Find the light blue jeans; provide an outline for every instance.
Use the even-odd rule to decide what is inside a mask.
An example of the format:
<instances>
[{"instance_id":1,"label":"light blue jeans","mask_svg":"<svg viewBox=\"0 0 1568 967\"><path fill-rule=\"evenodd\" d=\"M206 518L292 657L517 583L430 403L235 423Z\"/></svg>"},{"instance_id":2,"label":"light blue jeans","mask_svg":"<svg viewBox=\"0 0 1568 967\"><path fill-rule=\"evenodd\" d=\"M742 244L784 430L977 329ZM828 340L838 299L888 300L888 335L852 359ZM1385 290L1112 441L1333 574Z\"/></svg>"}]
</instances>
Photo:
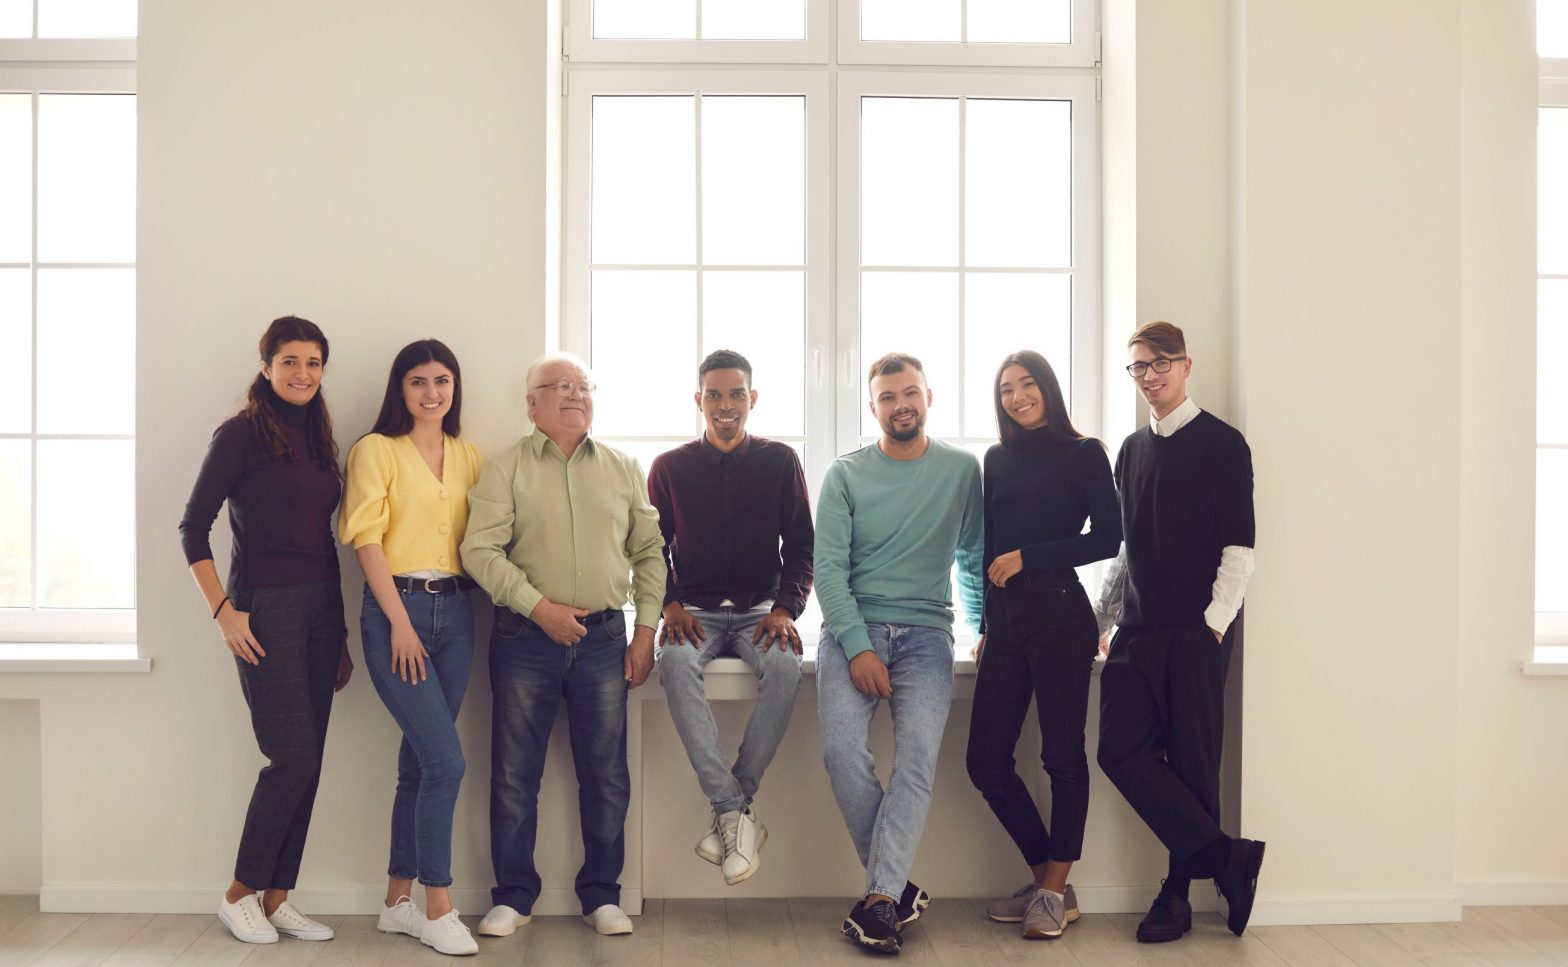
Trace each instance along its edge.
<instances>
[{"instance_id":1,"label":"light blue jeans","mask_svg":"<svg viewBox=\"0 0 1568 967\"><path fill-rule=\"evenodd\" d=\"M838 640L823 626L816 667L819 717L824 738L824 761L836 799L867 875L866 895L879 894L898 899L905 888L929 810L937 759L951 700L954 637L940 628L889 624L869 624L868 631L875 652L888 668L892 692L890 705L894 734L894 761L885 792L874 771L874 759L868 745L869 727L881 700L857 691L850 677L848 660Z\"/></svg>"},{"instance_id":2,"label":"light blue jeans","mask_svg":"<svg viewBox=\"0 0 1568 967\"><path fill-rule=\"evenodd\" d=\"M742 810L756 793L765 770L774 757L787 728L801 680L801 657L777 642L764 653L752 640L758 623L771 612L771 604L747 610L734 608L690 609L702 625L705 636L699 646L670 642L660 648L658 659L659 674L673 721L705 795L718 813ZM757 677L759 695L732 767L720 751L716 724L703 687L704 668L716 657L740 657Z\"/></svg>"}]
</instances>

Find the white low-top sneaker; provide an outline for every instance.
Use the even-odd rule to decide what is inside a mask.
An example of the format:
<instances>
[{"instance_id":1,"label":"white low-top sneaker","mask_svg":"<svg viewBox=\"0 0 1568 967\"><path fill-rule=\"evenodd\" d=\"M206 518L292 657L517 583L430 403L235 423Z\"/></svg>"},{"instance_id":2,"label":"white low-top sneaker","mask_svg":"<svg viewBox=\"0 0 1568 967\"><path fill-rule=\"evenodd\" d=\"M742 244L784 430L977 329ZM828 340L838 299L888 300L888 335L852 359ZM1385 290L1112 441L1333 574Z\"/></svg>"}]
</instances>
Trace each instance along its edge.
<instances>
[{"instance_id":1,"label":"white low-top sneaker","mask_svg":"<svg viewBox=\"0 0 1568 967\"><path fill-rule=\"evenodd\" d=\"M383 907L378 919L377 928L380 932L405 934L416 938L420 937L425 917L408 896L402 896L393 907Z\"/></svg>"},{"instance_id":2,"label":"white low-top sneaker","mask_svg":"<svg viewBox=\"0 0 1568 967\"><path fill-rule=\"evenodd\" d=\"M604 904L583 917L584 922L594 927L599 934L608 936L632 934L633 930L632 920L616 905Z\"/></svg>"},{"instance_id":3,"label":"white low-top sneaker","mask_svg":"<svg viewBox=\"0 0 1568 967\"><path fill-rule=\"evenodd\" d=\"M279 931L267 920L258 897L253 894L244 897L234 904L222 899L218 913L220 920L230 931L236 939L246 943L259 944L278 943Z\"/></svg>"},{"instance_id":4,"label":"white low-top sneaker","mask_svg":"<svg viewBox=\"0 0 1568 967\"><path fill-rule=\"evenodd\" d=\"M744 810L726 813L719 817L720 831L724 846L722 869L727 885L736 885L750 878L760 867L760 851L767 838L767 830L757 819L753 809L749 807Z\"/></svg>"},{"instance_id":5,"label":"white low-top sneaker","mask_svg":"<svg viewBox=\"0 0 1568 967\"><path fill-rule=\"evenodd\" d=\"M715 812L711 817L709 829L706 834L695 847L696 854L705 861L715 865L722 865L724 860L724 845L720 830L719 815Z\"/></svg>"},{"instance_id":6,"label":"white low-top sneaker","mask_svg":"<svg viewBox=\"0 0 1568 967\"><path fill-rule=\"evenodd\" d=\"M332 940L335 934L331 927L309 918L296 909L288 901L284 901L268 919L271 924L279 934L301 940L318 941Z\"/></svg>"},{"instance_id":7,"label":"white low-top sneaker","mask_svg":"<svg viewBox=\"0 0 1568 967\"><path fill-rule=\"evenodd\" d=\"M439 918L432 920L422 918L422 928L418 936L422 943L433 948L439 953L455 956L471 955L477 953L478 947L467 926L462 923L457 910L452 909Z\"/></svg>"},{"instance_id":8,"label":"white low-top sneaker","mask_svg":"<svg viewBox=\"0 0 1568 967\"><path fill-rule=\"evenodd\" d=\"M531 922L531 915L524 915L508 905L494 905L478 925L478 933L483 936L494 937L503 937L511 935L518 927L526 925Z\"/></svg>"}]
</instances>

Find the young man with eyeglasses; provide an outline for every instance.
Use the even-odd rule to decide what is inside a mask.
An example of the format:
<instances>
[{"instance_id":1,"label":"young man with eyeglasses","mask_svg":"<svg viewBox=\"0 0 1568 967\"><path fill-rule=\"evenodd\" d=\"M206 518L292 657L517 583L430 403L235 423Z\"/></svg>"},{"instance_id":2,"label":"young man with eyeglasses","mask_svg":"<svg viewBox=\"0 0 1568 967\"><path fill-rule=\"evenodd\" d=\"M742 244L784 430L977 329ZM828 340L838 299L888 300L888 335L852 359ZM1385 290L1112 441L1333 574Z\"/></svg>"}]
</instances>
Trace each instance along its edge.
<instances>
[{"instance_id":1,"label":"young man with eyeglasses","mask_svg":"<svg viewBox=\"0 0 1568 967\"><path fill-rule=\"evenodd\" d=\"M650 499L659 514L670 572L665 595L657 665L672 718L712 811L708 829L696 848L697 856L720 867L728 886L745 881L759 868L767 831L750 805L789 725L800 683L802 643L794 622L804 607L812 582L814 533L804 472L793 447L747 433L746 423L759 394L751 387L752 365L739 353L721 349L708 355L699 366L695 402L706 423L702 437L655 458L649 473ZM716 724L703 685L704 670L714 657L738 656L757 678L757 701L732 764L721 752Z\"/></svg>"},{"instance_id":2,"label":"young man with eyeglasses","mask_svg":"<svg viewBox=\"0 0 1568 967\"><path fill-rule=\"evenodd\" d=\"M537 798L550 733L564 696L579 794L584 861L574 883L585 920L603 935L632 933L632 923L619 906L625 823L630 797L626 727L627 689L643 685L653 666L653 642L667 577L657 513L649 502L643 474L635 459L590 438L595 387L582 360L565 353L542 356L527 371L527 404L534 431L488 462L469 493L469 526L460 551L465 568L497 604L489 654L492 699L491 851L497 885L491 892L494 905L477 929L481 936L505 936L529 921L542 884L533 859L537 830ZM624 611L629 598L636 607L636 626L628 646Z\"/></svg>"},{"instance_id":3,"label":"young man with eyeglasses","mask_svg":"<svg viewBox=\"0 0 1568 967\"><path fill-rule=\"evenodd\" d=\"M1181 329L1166 321L1141 326L1128 341L1130 362L1126 369L1151 409L1150 424L1126 438L1116 462L1115 477L1122 502L1124 545L1108 574L1095 608L1102 636L1116 625L1101 678L1101 725L1097 762L1169 851L1169 872L1156 899L1136 930L1138 941L1175 941L1191 928L1190 881L1211 878L1228 903L1228 928L1240 936L1251 914L1265 843L1227 836L1219 827L1219 772L1223 734L1224 688L1235 623L1253 567L1254 523L1251 453L1240 432L1199 408L1185 391L1192 368Z\"/></svg>"},{"instance_id":4,"label":"young man with eyeglasses","mask_svg":"<svg viewBox=\"0 0 1568 967\"><path fill-rule=\"evenodd\" d=\"M876 442L835 460L827 472L819 503L815 551L817 591L824 617L816 671L824 761L836 800L866 874L865 894L843 921L841 931L852 941L884 953L898 953L901 929L917 919L931 898L908 879L930 806L938 752L951 702L953 657L951 578L955 560L966 612L978 631L983 596L984 544L982 477L977 459L965 450L927 437L924 424L932 397L919 359L891 352L869 367L870 410L883 432ZM894 760L886 790L878 779L868 742L870 723L884 699L890 706L894 739Z\"/></svg>"}]
</instances>

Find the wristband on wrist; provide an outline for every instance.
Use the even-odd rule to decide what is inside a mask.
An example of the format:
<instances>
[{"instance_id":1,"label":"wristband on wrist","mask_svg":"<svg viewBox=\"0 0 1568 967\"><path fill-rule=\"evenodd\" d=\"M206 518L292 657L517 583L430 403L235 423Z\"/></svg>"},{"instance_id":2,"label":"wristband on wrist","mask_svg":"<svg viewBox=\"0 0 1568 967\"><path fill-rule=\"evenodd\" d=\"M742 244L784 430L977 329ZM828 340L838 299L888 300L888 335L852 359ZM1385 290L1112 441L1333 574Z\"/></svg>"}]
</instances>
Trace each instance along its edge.
<instances>
[{"instance_id":1,"label":"wristband on wrist","mask_svg":"<svg viewBox=\"0 0 1568 967\"><path fill-rule=\"evenodd\" d=\"M213 620L215 620L225 604L231 603L230 597L226 595L215 609L212 615Z\"/></svg>"}]
</instances>

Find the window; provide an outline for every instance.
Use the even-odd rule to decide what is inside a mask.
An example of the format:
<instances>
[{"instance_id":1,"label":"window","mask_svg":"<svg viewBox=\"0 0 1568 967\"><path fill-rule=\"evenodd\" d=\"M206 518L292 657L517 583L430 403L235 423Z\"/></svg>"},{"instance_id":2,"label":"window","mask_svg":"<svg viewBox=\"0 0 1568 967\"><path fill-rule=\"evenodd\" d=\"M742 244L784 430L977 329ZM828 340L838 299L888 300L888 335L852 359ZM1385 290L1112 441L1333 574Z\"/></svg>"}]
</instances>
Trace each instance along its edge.
<instances>
[{"instance_id":1,"label":"window","mask_svg":"<svg viewBox=\"0 0 1568 967\"><path fill-rule=\"evenodd\" d=\"M0 0L0 333L13 361L0 410L0 641L129 641L134 630L135 109L133 40L94 40L135 36L135 3Z\"/></svg>"},{"instance_id":2,"label":"window","mask_svg":"<svg viewBox=\"0 0 1568 967\"><path fill-rule=\"evenodd\" d=\"M1080 428L1099 429L1098 137L1093 3L895 3L842 0L833 26L820 0L572 0L568 17L562 345L590 359L600 384L594 433L649 464L654 456L703 432L694 400L696 364L711 349L734 348L752 360L759 400L750 429L798 448L814 494L832 458L874 439L878 429L867 412L864 367L894 348L922 358L935 394L928 432L981 453L996 438L990 384L1001 356L1024 346L1045 352L1059 371ZM832 27L838 38L836 60L823 40Z\"/></svg>"}]
</instances>

